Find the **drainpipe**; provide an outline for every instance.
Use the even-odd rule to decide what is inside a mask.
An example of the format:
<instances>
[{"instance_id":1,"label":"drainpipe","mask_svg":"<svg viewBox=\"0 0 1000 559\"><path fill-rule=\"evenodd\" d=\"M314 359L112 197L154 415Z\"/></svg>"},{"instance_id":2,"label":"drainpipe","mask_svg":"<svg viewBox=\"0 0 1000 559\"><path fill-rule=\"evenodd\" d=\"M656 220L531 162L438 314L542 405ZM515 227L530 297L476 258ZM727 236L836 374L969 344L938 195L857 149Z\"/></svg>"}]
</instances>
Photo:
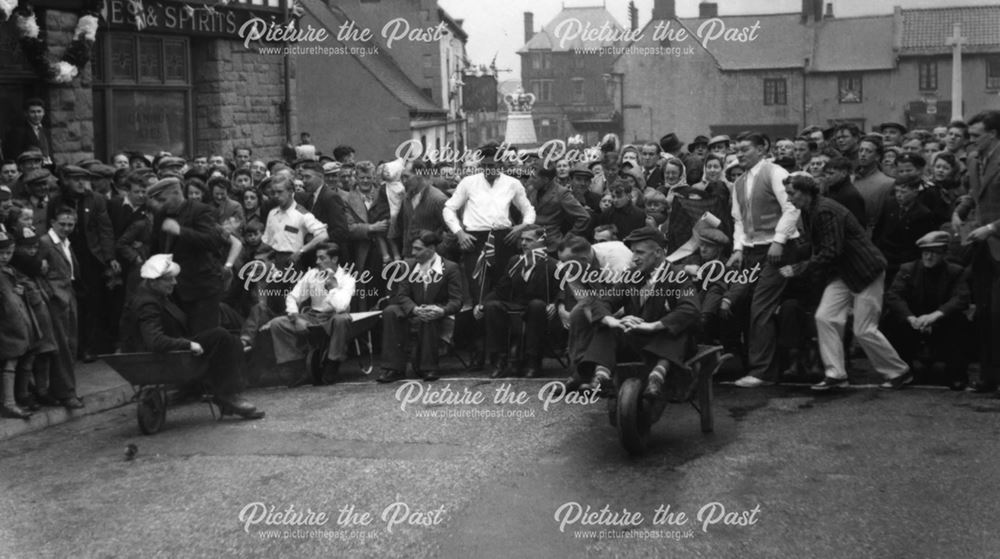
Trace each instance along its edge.
<instances>
[{"instance_id":1,"label":"drainpipe","mask_svg":"<svg viewBox=\"0 0 1000 559\"><path fill-rule=\"evenodd\" d=\"M286 141L292 144L292 124L291 119L292 111L291 74L291 57L286 49L283 62L283 71L284 101L283 106ZM288 4L289 0L282 0L282 16L284 22L288 22L290 18L290 13ZM288 42L285 47L289 46Z\"/></svg>"}]
</instances>

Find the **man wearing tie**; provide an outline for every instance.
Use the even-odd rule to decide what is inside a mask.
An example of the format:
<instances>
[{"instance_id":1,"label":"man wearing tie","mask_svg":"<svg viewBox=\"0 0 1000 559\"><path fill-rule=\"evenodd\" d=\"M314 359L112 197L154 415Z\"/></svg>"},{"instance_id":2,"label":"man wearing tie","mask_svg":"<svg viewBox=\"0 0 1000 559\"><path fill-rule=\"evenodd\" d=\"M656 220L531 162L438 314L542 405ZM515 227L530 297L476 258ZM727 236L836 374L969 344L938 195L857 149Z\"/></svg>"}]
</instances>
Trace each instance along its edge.
<instances>
[{"instance_id":1,"label":"man wearing tie","mask_svg":"<svg viewBox=\"0 0 1000 559\"><path fill-rule=\"evenodd\" d=\"M25 101L24 106L26 126L15 128L4 143L4 151L12 157L33 148L41 152L43 157L43 164L48 165L52 164L51 151L51 143L50 132L42 124L45 114L44 102L37 98L32 98Z\"/></svg>"},{"instance_id":2,"label":"man wearing tie","mask_svg":"<svg viewBox=\"0 0 1000 559\"><path fill-rule=\"evenodd\" d=\"M343 248L347 246L349 236L347 218L344 200L334 187L328 186L325 181L323 167L318 161L308 161L296 165L296 176L302 180L305 191L296 196L296 202L308 211L327 227L327 240L336 243Z\"/></svg>"}]
</instances>

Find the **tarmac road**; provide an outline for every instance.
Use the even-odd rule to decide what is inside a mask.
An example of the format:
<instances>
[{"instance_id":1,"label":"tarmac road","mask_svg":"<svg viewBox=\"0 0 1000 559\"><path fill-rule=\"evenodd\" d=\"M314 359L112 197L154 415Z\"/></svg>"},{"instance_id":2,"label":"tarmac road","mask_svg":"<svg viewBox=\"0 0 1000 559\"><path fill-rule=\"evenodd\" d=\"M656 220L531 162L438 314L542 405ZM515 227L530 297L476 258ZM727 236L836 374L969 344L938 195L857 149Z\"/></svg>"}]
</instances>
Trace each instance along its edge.
<instances>
[{"instance_id":1,"label":"tarmac road","mask_svg":"<svg viewBox=\"0 0 1000 559\"><path fill-rule=\"evenodd\" d=\"M452 377L424 387L450 388L460 404L402 404L395 394L402 385L384 386L369 382L253 392L251 397L267 414L266 420L213 422L206 404L190 404L170 409L164 431L148 438L138 434L132 405L4 442L0 452L0 554L4 557L692 557L995 557L1000 544L996 523L1000 490L1000 400L946 390L911 388L892 393L864 387L818 397L803 387L778 387L747 391L728 386L716 387L716 432L703 436L694 409L673 404L653 430L651 452L637 459L623 452L603 404L554 403L544 410L537 394L546 381L512 380L511 391L526 402L492 403L501 382ZM420 417L427 412L481 415L473 417ZM129 442L139 447L133 460L124 459ZM485 402L470 402L480 392Z\"/></svg>"}]
</instances>

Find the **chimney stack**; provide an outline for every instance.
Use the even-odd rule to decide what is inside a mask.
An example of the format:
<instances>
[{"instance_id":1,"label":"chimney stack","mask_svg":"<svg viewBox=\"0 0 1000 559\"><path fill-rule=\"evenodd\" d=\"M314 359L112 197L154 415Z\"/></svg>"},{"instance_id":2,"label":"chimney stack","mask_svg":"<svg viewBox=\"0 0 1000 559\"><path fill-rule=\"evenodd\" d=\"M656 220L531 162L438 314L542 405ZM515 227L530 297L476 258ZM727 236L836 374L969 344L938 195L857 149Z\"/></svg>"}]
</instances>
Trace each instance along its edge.
<instances>
[{"instance_id":1,"label":"chimney stack","mask_svg":"<svg viewBox=\"0 0 1000 559\"><path fill-rule=\"evenodd\" d=\"M826 10L824 14L824 19L830 19L834 18L833 6L833 2L828 2L826 5Z\"/></svg>"},{"instance_id":2,"label":"chimney stack","mask_svg":"<svg viewBox=\"0 0 1000 559\"><path fill-rule=\"evenodd\" d=\"M823 16L823 0L802 0L802 9L801 22L804 24L819 22Z\"/></svg>"},{"instance_id":3,"label":"chimney stack","mask_svg":"<svg viewBox=\"0 0 1000 559\"><path fill-rule=\"evenodd\" d=\"M676 16L676 4L675 0L654 0L654 5L652 18L655 20L665 20L674 19Z\"/></svg>"},{"instance_id":4,"label":"chimney stack","mask_svg":"<svg viewBox=\"0 0 1000 559\"><path fill-rule=\"evenodd\" d=\"M718 4L714 2L701 2L699 5L699 18L705 19L718 17Z\"/></svg>"},{"instance_id":5,"label":"chimney stack","mask_svg":"<svg viewBox=\"0 0 1000 559\"><path fill-rule=\"evenodd\" d=\"M525 43L529 42L534 35L533 16L533 12L524 12L524 39Z\"/></svg>"},{"instance_id":6,"label":"chimney stack","mask_svg":"<svg viewBox=\"0 0 1000 559\"><path fill-rule=\"evenodd\" d=\"M630 31L636 31L638 24L638 10L635 4L634 0L630 0L628 7L629 21L629 27Z\"/></svg>"}]
</instances>

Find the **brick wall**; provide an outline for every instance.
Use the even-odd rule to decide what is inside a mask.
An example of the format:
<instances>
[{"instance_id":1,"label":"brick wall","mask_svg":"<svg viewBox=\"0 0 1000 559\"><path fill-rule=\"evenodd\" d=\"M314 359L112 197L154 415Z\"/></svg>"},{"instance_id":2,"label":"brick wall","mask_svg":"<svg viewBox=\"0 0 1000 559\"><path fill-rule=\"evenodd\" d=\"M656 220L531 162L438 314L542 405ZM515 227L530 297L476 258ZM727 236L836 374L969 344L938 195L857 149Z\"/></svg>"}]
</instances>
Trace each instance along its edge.
<instances>
[{"instance_id":1,"label":"brick wall","mask_svg":"<svg viewBox=\"0 0 1000 559\"><path fill-rule=\"evenodd\" d=\"M59 164L71 163L87 158L93 157L94 145L93 99L91 86L92 80L92 64L88 63L79 76L67 84L48 84L48 109L52 140L53 158ZM44 27L47 32L47 41L49 45L50 59L54 61L60 60L65 49L71 43L77 20L77 14L49 9L45 15Z\"/></svg>"},{"instance_id":2,"label":"brick wall","mask_svg":"<svg viewBox=\"0 0 1000 559\"><path fill-rule=\"evenodd\" d=\"M192 47L194 78L193 102L195 109L195 153L204 154L219 153L231 158L233 147L251 147L255 158L271 159L280 157L282 145L287 141L281 105L284 101L284 58L279 55L262 55L252 49L246 50L239 42L224 40L193 40ZM293 98L292 129L296 130L294 103ZM292 85L294 93L294 67L293 63Z\"/></svg>"}]
</instances>

